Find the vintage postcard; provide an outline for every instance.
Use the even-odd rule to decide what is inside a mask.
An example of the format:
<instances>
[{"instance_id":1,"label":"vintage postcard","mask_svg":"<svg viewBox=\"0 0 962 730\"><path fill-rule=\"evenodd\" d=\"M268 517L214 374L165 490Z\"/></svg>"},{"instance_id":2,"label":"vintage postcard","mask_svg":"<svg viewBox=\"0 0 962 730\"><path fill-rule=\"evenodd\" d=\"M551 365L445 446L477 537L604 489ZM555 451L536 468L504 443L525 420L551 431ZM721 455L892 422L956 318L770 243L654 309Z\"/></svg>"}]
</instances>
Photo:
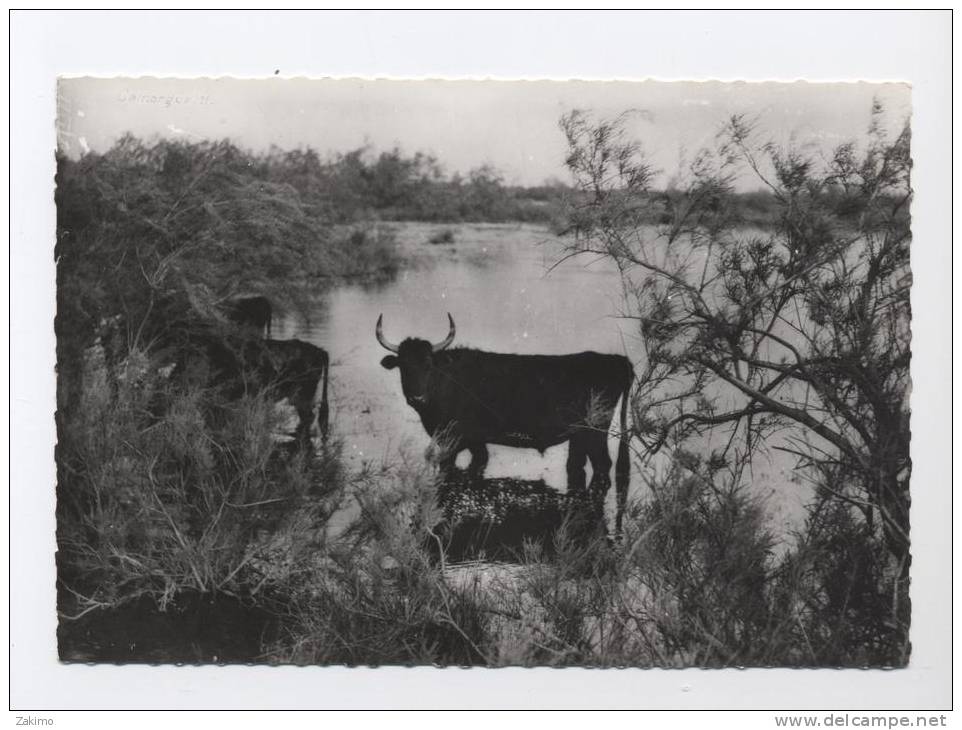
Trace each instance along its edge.
<instances>
[{"instance_id":1,"label":"vintage postcard","mask_svg":"<svg viewBox=\"0 0 962 730\"><path fill-rule=\"evenodd\" d=\"M911 660L911 411L912 89L897 83L602 82L61 77L57 90L57 596L59 657L65 662L523 667L904 667Z\"/></svg>"}]
</instances>

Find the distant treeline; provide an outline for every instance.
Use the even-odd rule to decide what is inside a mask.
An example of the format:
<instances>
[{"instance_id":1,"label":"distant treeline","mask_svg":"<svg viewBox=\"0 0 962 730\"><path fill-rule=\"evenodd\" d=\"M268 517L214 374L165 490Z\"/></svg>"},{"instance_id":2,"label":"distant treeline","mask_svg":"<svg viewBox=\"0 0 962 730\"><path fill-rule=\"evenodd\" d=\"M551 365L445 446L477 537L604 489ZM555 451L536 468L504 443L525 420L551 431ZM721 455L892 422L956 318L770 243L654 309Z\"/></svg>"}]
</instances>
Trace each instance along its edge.
<instances>
[{"instance_id":1,"label":"distant treeline","mask_svg":"<svg viewBox=\"0 0 962 730\"><path fill-rule=\"evenodd\" d=\"M577 189L555 178L536 186L506 185L502 173L490 165L482 165L464 174L447 175L436 157L420 152L407 156L398 148L376 154L365 147L324 159L312 148L284 151L275 148L260 160L265 176L272 180L293 185L304 199L323 208L327 216L339 222L366 220L444 222L523 222L548 224L559 234L567 229L565 214L569 203L575 203L592 192ZM780 208L771 191L757 190L743 193L727 192L726 206L747 225L767 226L774 222ZM661 205L649 209L646 214L651 224L669 223L673 218L672 206L681 196L676 191L667 190L660 193Z\"/></svg>"},{"instance_id":2,"label":"distant treeline","mask_svg":"<svg viewBox=\"0 0 962 730\"><path fill-rule=\"evenodd\" d=\"M285 195L296 194L306 216L329 225L377 221L474 222L525 222L550 224L559 233L565 229L565 202L573 202L587 194L555 178L536 186L507 185L501 172L487 164L463 173L448 174L435 156L420 152L407 154L398 148L377 153L366 147L324 157L311 147L285 151L275 147L262 154L244 150L226 141L191 143L165 140L149 144L127 135L104 155L86 155L81 162L62 161L62 165L87 166L105 161L126 167L131 175L153 172L172 185L179 181L190 185L185 176L206 166L221 166L250 180L284 187ZM778 207L771 191L760 190L746 193L728 193L745 224L764 225L771 223ZM670 221L671 190L664 192L662 209L649 212L653 225Z\"/></svg>"},{"instance_id":3,"label":"distant treeline","mask_svg":"<svg viewBox=\"0 0 962 730\"><path fill-rule=\"evenodd\" d=\"M484 164L464 174L448 175L434 156L419 152L409 156L397 148L376 154L365 147L324 159L311 148L288 151L273 149L259 160L268 179L292 185L305 200L322 207L330 218L339 222L375 219L395 221L413 220L432 222L551 222L559 216L561 200L569 190L562 182L552 182L533 187L507 186L499 170Z\"/></svg>"}]
</instances>

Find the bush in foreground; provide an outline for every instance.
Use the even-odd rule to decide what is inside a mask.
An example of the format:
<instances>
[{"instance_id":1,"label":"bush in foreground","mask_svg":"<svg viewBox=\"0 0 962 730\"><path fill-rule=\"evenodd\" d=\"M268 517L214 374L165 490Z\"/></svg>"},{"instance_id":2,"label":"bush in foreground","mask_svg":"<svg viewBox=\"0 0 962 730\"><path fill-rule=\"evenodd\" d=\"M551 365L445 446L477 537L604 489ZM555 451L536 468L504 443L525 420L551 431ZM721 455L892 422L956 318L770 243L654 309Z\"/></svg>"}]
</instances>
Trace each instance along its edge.
<instances>
[{"instance_id":1,"label":"bush in foreground","mask_svg":"<svg viewBox=\"0 0 962 730\"><path fill-rule=\"evenodd\" d=\"M311 459L279 452L269 438L273 408L258 397L227 405L204 391L166 392L164 383L147 379L111 394L95 376L84 399L85 420L69 433L59 518L61 651L66 659L158 661L258 661L296 664L509 666L890 666L905 663L890 617L877 611L887 576L876 573L871 536L854 548L850 515L829 500L816 510L794 545L780 551L767 527L763 502L742 489L730 489L709 466L689 454L662 475L650 474L651 496L629 506L623 538L615 543L600 532L588 540L569 515L544 535L531 537L510 563L452 564L433 472L418 459L355 475L343 471L336 449ZM157 398L168 404L157 416Z\"/></svg>"},{"instance_id":2,"label":"bush in foreground","mask_svg":"<svg viewBox=\"0 0 962 730\"><path fill-rule=\"evenodd\" d=\"M59 607L64 628L88 612L116 609L135 603L161 612L195 596L232 597L253 606L258 603L259 584L254 579L266 536L286 542L288 556L308 549L336 505L343 480L335 453L326 451L311 460L304 453L279 451L272 436L277 418L273 404L259 394L231 402L201 388L176 388L149 364L139 377L124 377L113 388L96 364L86 369L80 407L66 416L58 449L58 569Z\"/></svg>"}]
</instances>

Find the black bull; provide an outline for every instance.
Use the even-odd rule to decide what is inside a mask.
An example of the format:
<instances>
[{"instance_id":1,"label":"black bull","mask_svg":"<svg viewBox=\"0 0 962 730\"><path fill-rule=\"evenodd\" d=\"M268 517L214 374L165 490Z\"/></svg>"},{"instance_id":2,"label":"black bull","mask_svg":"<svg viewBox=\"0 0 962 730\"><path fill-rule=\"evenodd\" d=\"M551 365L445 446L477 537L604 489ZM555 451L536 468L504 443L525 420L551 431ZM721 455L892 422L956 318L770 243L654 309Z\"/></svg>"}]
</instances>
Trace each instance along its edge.
<instances>
[{"instance_id":1,"label":"black bull","mask_svg":"<svg viewBox=\"0 0 962 730\"><path fill-rule=\"evenodd\" d=\"M450 472L461 449L471 450L470 471L480 478L488 459L487 443L543 450L568 440L569 452L567 462L568 490L573 493L584 492L586 459L592 461L592 491L603 497L610 485L611 460L606 442L617 402L621 398L620 437L615 477L619 514L623 511L629 479L628 435L626 416L628 393L634 379L633 367L627 357L589 352L557 356L502 354L463 348L446 349L454 339L455 325L449 313L450 333L445 341L435 345L425 340L410 338L395 346L384 338L379 317L376 330L377 341L395 354L386 356L380 363L387 369L400 368L402 387L406 400L418 414L428 434L442 442L441 472Z\"/></svg>"},{"instance_id":2,"label":"black bull","mask_svg":"<svg viewBox=\"0 0 962 730\"><path fill-rule=\"evenodd\" d=\"M327 437L329 417L328 392L329 358L326 351L312 344L297 340L256 340L212 335L195 337L182 356L174 373L195 377L194 368L201 368L200 378L207 385L218 389L229 399L235 399L247 394L266 392L268 396L278 401L286 398L298 413L297 442L303 445L309 444L311 429L316 421L323 439Z\"/></svg>"},{"instance_id":3,"label":"black bull","mask_svg":"<svg viewBox=\"0 0 962 730\"><path fill-rule=\"evenodd\" d=\"M225 313L230 321L243 328L248 328L254 331L259 335L265 335L269 339L271 335L271 330L273 311L270 300L263 296L251 296L233 299L226 304Z\"/></svg>"}]
</instances>

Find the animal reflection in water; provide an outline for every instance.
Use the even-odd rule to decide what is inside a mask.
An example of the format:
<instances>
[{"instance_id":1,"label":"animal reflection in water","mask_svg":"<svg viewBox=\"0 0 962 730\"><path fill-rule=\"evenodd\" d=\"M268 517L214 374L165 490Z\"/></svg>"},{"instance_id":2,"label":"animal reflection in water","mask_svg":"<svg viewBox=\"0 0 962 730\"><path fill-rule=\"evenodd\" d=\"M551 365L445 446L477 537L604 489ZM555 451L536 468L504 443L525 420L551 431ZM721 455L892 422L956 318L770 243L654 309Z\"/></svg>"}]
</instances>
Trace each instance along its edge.
<instances>
[{"instance_id":1,"label":"animal reflection in water","mask_svg":"<svg viewBox=\"0 0 962 730\"><path fill-rule=\"evenodd\" d=\"M628 431L626 422L627 396L635 375L627 357L589 352L565 355L526 355L495 353L461 347L451 348L457 329L449 312L449 334L439 344L411 337L395 345L383 334L383 316L379 317L374 331L378 342L391 353L380 361L384 369L400 369L402 390L407 403L417 412L427 433L442 447L440 462L442 481L450 483L459 451L470 450L469 481L481 484L488 458L487 443L536 449L543 453L547 448L568 441L569 451L567 462L568 492L575 503L586 505L602 503L610 485L611 458L608 452L608 435L619 398L622 402L620 440L616 465L616 532L620 533L629 480ZM590 459L592 470L589 498L585 486L585 466Z\"/></svg>"},{"instance_id":2,"label":"animal reflection in water","mask_svg":"<svg viewBox=\"0 0 962 730\"><path fill-rule=\"evenodd\" d=\"M443 546L446 561L457 562L480 559L490 561L517 561L533 545L543 557L552 555L560 543L579 548L607 538L602 501L586 494L563 494L542 482L509 478L479 479L462 472L456 472L438 481L437 496L444 519L431 530L433 537L424 542L427 551L437 559Z\"/></svg>"}]
</instances>

